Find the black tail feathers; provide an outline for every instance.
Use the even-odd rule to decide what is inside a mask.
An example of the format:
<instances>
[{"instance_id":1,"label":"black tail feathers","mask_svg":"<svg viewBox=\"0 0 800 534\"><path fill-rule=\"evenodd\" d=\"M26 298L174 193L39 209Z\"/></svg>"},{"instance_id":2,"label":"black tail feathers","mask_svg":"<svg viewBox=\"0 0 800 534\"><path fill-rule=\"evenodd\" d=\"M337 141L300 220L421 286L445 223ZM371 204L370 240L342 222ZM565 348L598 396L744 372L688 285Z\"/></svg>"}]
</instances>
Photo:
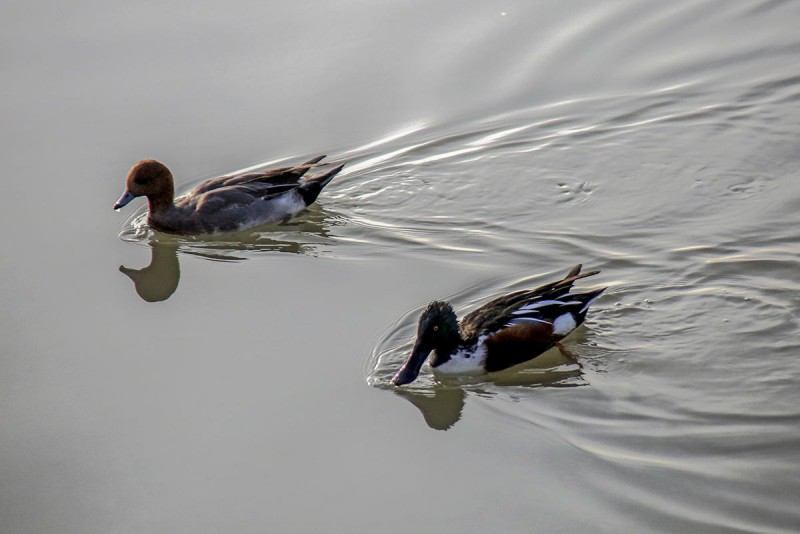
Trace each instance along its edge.
<instances>
[{"instance_id":1,"label":"black tail feathers","mask_svg":"<svg viewBox=\"0 0 800 534\"><path fill-rule=\"evenodd\" d=\"M604 287L593 291L570 295L570 299L580 301L583 305L579 312L580 321L582 322L586 315L590 306L608 287Z\"/></svg>"},{"instance_id":2,"label":"black tail feathers","mask_svg":"<svg viewBox=\"0 0 800 534\"><path fill-rule=\"evenodd\" d=\"M310 177L304 179L298 190L307 206L314 202L324 187L341 171L345 164L341 164L324 173Z\"/></svg>"}]
</instances>

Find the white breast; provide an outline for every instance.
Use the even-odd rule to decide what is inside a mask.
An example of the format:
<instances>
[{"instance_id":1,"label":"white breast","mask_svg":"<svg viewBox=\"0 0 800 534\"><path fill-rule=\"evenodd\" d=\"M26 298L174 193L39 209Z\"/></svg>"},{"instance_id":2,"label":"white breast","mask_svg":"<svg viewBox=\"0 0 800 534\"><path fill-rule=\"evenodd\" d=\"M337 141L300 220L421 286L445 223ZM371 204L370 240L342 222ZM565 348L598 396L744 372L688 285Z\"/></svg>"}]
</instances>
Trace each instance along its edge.
<instances>
[{"instance_id":1,"label":"white breast","mask_svg":"<svg viewBox=\"0 0 800 534\"><path fill-rule=\"evenodd\" d=\"M485 373L485 363L487 352L483 341L486 337L480 337L474 350L462 349L453 354L448 361L434 368L435 373L447 375L468 375L481 374Z\"/></svg>"}]
</instances>

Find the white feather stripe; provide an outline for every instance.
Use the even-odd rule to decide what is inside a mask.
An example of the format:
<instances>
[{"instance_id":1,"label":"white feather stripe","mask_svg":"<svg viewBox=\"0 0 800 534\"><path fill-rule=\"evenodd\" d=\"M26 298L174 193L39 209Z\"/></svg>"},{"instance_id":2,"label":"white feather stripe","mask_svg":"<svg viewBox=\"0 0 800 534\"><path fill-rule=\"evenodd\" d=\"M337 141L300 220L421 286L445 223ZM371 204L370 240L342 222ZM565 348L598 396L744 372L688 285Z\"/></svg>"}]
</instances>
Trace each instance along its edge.
<instances>
[{"instance_id":1,"label":"white feather stripe","mask_svg":"<svg viewBox=\"0 0 800 534\"><path fill-rule=\"evenodd\" d=\"M565 306L563 307L578 305L583 304L579 301L575 300L568 301L552 300L545 300L525 305L512 312L512 314L519 314L545 307L550 306Z\"/></svg>"},{"instance_id":2,"label":"white feather stripe","mask_svg":"<svg viewBox=\"0 0 800 534\"><path fill-rule=\"evenodd\" d=\"M566 304L562 301L556 300L545 300L541 301L528 304L523 306L511 313L514 314L519 314L523 313L543 307L553 305L562 305Z\"/></svg>"},{"instance_id":3,"label":"white feather stripe","mask_svg":"<svg viewBox=\"0 0 800 534\"><path fill-rule=\"evenodd\" d=\"M519 317L511 320L508 324L509 326L523 323L528 322L538 323L550 325L554 324L549 321L544 320L530 317Z\"/></svg>"},{"instance_id":4,"label":"white feather stripe","mask_svg":"<svg viewBox=\"0 0 800 534\"><path fill-rule=\"evenodd\" d=\"M584 313L589 307L600 295L598 295L586 302L584 306L581 309L579 313Z\"/></svg>"}]
</instances>

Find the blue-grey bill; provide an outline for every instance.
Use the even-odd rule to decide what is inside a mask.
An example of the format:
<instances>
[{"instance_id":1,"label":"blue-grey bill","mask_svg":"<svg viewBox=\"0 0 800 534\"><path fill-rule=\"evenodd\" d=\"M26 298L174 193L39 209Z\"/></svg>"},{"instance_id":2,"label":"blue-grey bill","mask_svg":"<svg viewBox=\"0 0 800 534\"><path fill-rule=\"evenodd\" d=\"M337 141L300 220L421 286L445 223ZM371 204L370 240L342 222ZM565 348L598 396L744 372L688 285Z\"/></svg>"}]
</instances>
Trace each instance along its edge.
<instances>
[{"instance_id":1,"label":"blue-grey bill","mask_svg":"<svg viewBox=\"0 0 800 534\"><path fill-rule=\"evenodd\" d=\"M117 210L126 205L135 198L133 194L126 190L114 205L112 209Z\"/></svg>"}]
</instances>

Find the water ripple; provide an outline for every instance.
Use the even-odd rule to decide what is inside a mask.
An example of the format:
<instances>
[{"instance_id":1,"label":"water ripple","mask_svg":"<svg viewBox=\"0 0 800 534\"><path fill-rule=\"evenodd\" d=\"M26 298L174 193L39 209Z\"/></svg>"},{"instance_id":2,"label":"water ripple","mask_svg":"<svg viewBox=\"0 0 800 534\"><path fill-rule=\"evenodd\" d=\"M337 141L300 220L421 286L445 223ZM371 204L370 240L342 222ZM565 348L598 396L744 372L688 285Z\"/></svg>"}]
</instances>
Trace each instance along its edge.
<instances>
[{"instance_id":1,"label":"water ripple","mask_svg":"<svg viewBox=\"0 0 800 534\"><path fill-rule=\"evenodd\" d=\"M773 491L768 480L777 480L776 487L797 487L785 470L786 451L800 446L796 380L800 373L798 330L800 250L796 236L800 187L794 177L800 169L793 144L787 142L775 108L798 94L800 77L789 75L732 84L712 95L702 80L643 93L582 99L508 113L451 129L431 124L407 138L373 169L362 167L338 193L348 217L371 228L370 246L385 248L394 241L408 252L445 262L466 261L491 273L490 279L452 295L430 295L451 300L464 311L503 292L535 285L545 271L555 273L571 260L602 270L603 284L611 286L569 345L583 365L579 369L551 354L539 364L480 379L440 380L425 371L412 387L397 393L418 408L431 428L449 429L463 417L464 406L472 404L522 431L548 432L591 459L594 468L587 481L611 508L669 531L765 531L757 518L769 513L773 532L790 531L797 518L791 497ZM389 380L411 349L419 307L399 319L379 338L364 369L369 384L390 390ZM414 194L402 195L404 187L414 187ZM652 485L656 474L664 488ZM359 203L367 196L378 204Z\"/></svg>"}]
</instances>

